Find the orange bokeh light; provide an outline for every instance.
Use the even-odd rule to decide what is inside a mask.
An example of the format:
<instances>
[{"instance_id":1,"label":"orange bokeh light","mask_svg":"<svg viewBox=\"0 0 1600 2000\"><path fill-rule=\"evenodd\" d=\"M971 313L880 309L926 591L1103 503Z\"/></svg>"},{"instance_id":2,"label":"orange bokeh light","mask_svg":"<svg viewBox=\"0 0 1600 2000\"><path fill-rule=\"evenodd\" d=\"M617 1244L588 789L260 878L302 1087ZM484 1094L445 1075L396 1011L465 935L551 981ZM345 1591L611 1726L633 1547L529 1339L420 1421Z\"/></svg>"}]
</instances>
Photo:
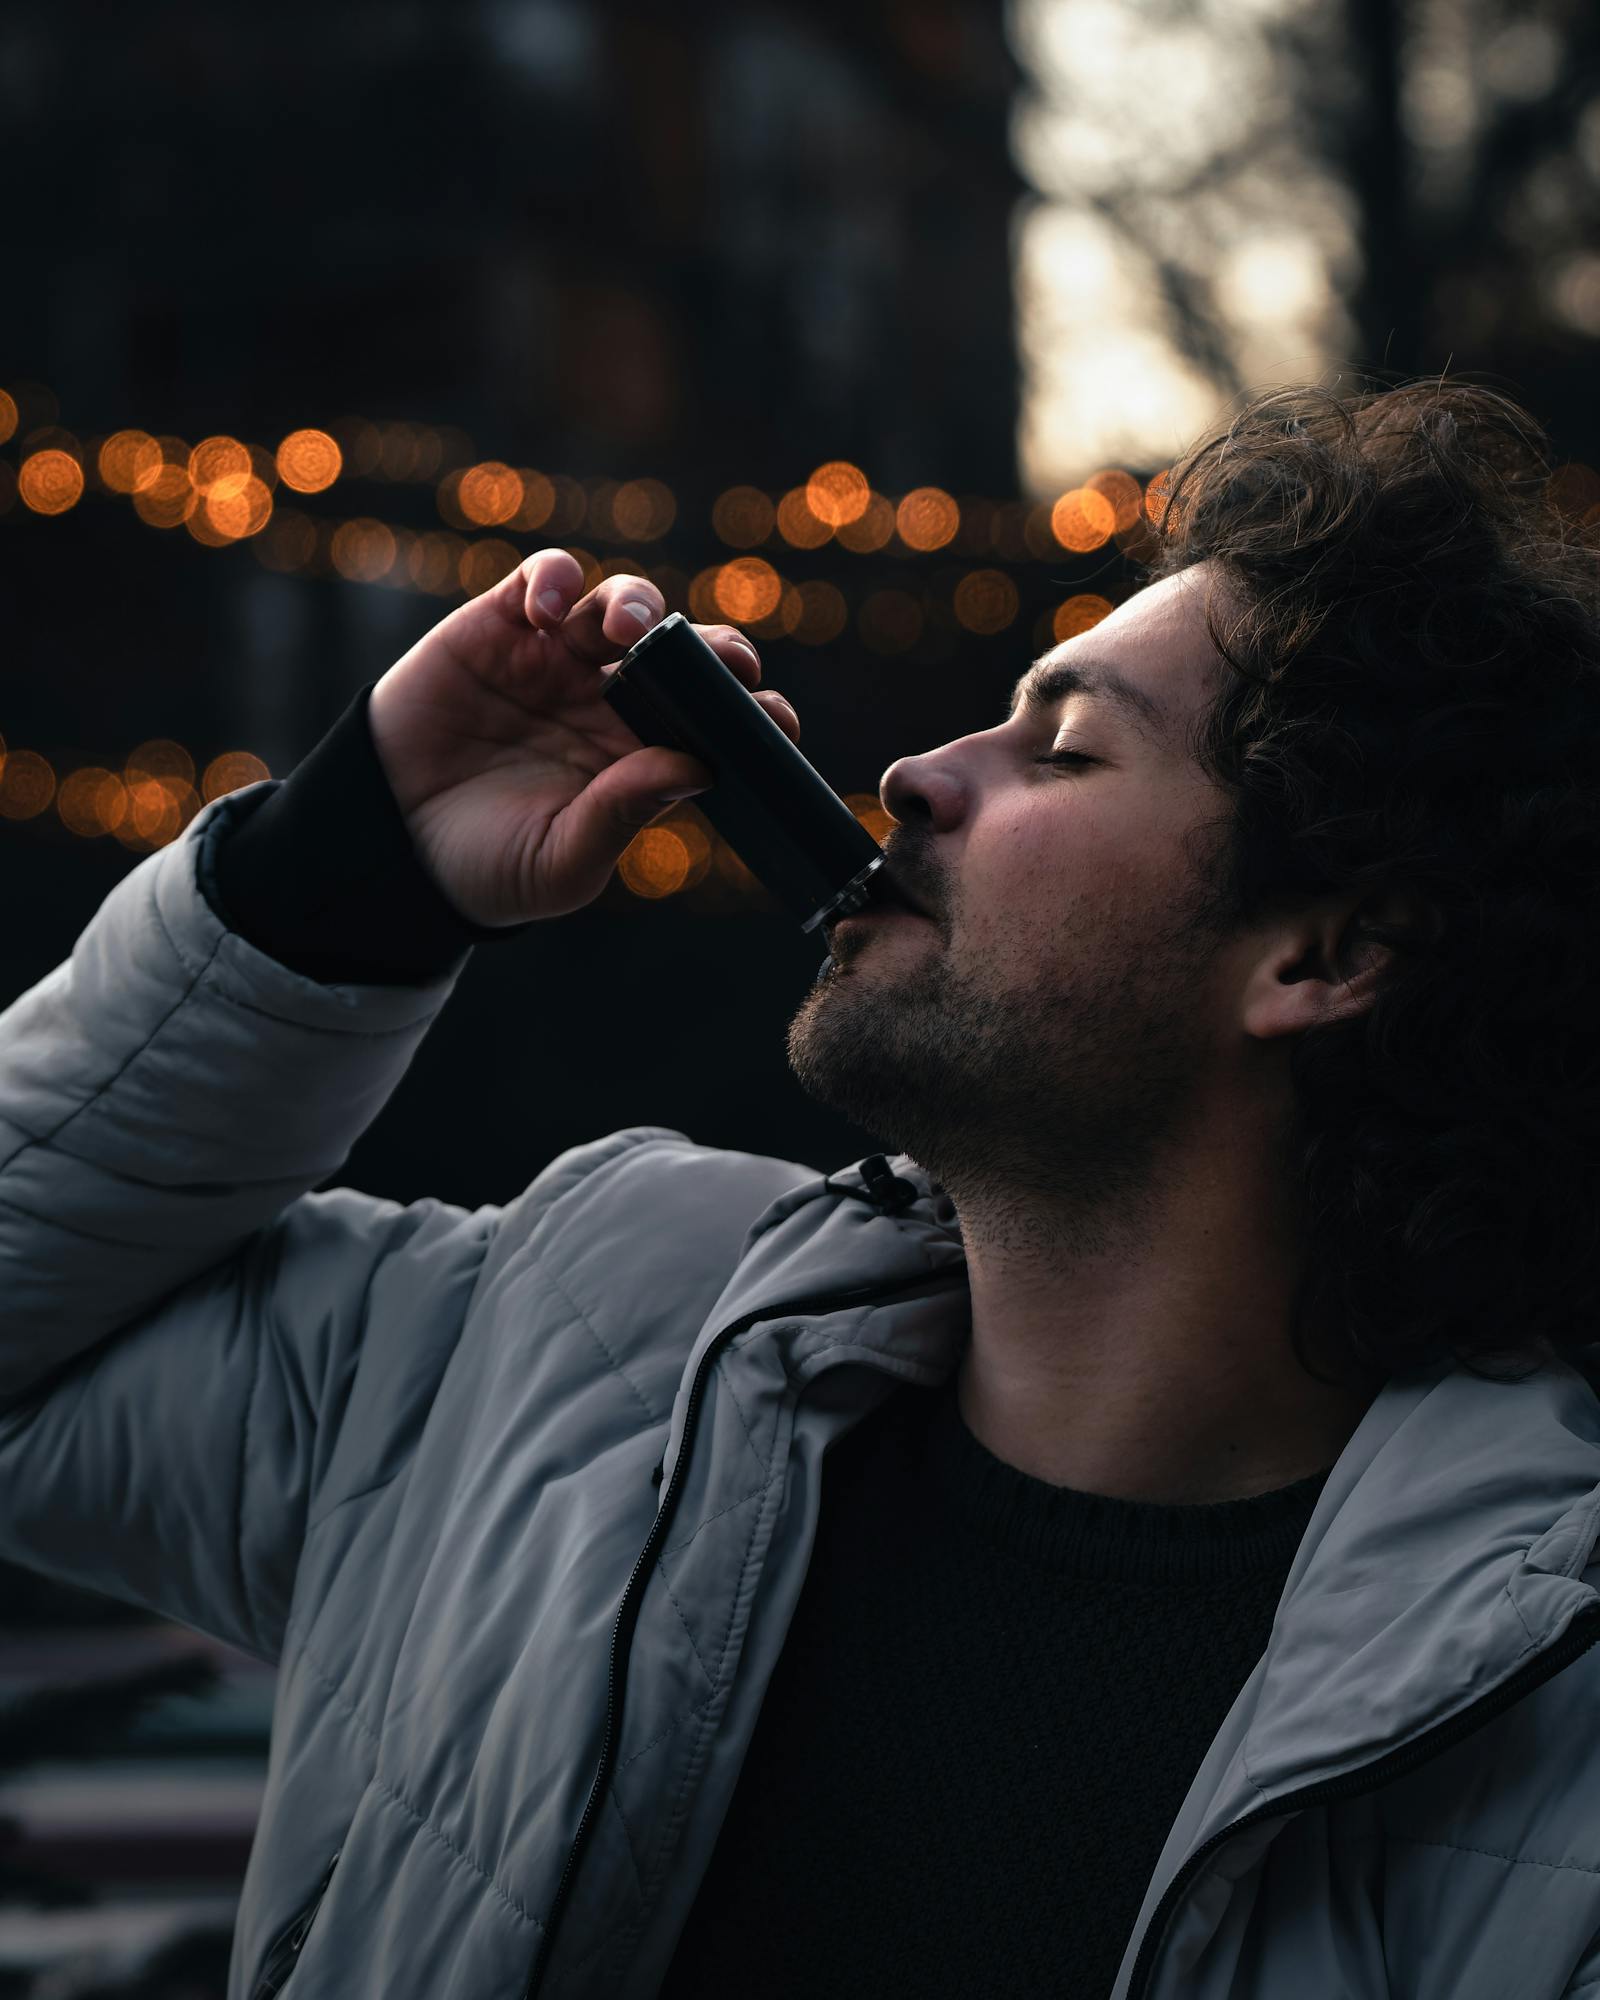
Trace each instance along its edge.
<instances>
[{"instance_id":1,"label":"orange bokeh light","mask_svg":"<svg viewBox=\"0 0 1600 2000\"><path fill-rule=\"evenodd\" d=\"M460 567L467 546L460 537L446 530L430 530L419 535L406 551L406 570L411 581L417 588L439 595L453 595L460 587Z\"/></svg>"},{"instance_id":2,"label":"orange bokeh light","mask_svg":"<svg viewBox=\"0 0 1600 2000\"><path fill-rule=\"evenodd\" d=\"M156 478L164 461L161 447L152 436L138 429L124 429L113 434L105 440L98 453L98 469L102 481L113 493L130 494Z\"/></svg>"},{"instance_id":3,"label":"orange bokeh light","mask_svg":"<svg viewBox=\"0 0 1600 2000\"><path fill-rule=\"evenodd\" d=\"M461 556L458 573L462 588L470 595L480 594L517 569L521 561L521 555L511 543L497 538L491 538L469 544Z\"/></svg>"},{"instance_id":4,"label":"orange bokeh light","mask_svg":"<svg viewBox=\"0 0 1600 2000\"><path fill-rule=\"evenodd\" d=\"M824 580L811 580L799 585L800 614L792 635L803 643L814 645L827 644L840 636L848 620L848 607L842 592L833 584Z\"/></svg>"},{"instance_id":5,"label":"orange bokeh light","mask_svg":"<svg viewBox=\"0 0 1600 2000\"><path fill-rule=\"evenodd\" d=\"M1083 482L1084 488L1100 495L1110 502L1114 512L1113 533L1127 532L1139 518L1143 507L1143 495L1139 482L1123 469L1107 468L1096 472Z\"/></svg>"},{"instance_id":6,"label":"orange bokeh light","mask_svg":"<svg viewBox=\"0 0 1600 2000\"><path fill-rule=\"evenodd\" d=\"M193 786L195 771L193 759L185 748L174 740L157 738L144 741L133 750L125 761L123 776L129 785L151 779L172 780L180 786Z\"/></svg>"},{"instance_id":7,"label":"orange bokeh light","mask_svg":"<svg viewBox=\"0 0 1600 2000\"><path fill-rule=\"evenodd\" d=\"M36 817L48 808L57 788L54 769L43 756L28 750L13 751L7 754L0 772L0 817L19 821Z\"/></svg>"},{"instance_id":8,"label":"orange bokeh light","mask_svg":"<svg viewBox=\"0 0 1600 2000\"><path fill-rule=\"evenodd\" d=\"M378 464L374 469L384 477L397 481L411 478L415 473L418 457L418 437L416 427L403 421L395 421L379 426Z\"/></svg>"},{"instance_id":9,"label":"orange bokeh light","mask_svg":"<svg viewBox=\"0 0 1600 2000\"><path fill-rule=\"evenodd\" d=\"M311 561L316 549L316 526L308 516L293 508L276 510L267 530L254 544L255 553L266 567L282 572L290 572L303 568Z\"/></svg>"},{"instance_id":10,"label":"orange bokeh light","mask_svg":"<svg viewBox=\"0 0 1600 2000\"><path fill-rule=\"evenodd\" d=\"M957 502L948 492L935 486L925 486L914 489L903 497L896 511L896 526L901 539L908 547L921 552L930 552L945 546L955 537L961 522Z\"/></svg>"},{"instance_id":11,"label":"orange bokeh light","mask_svg":"<svg viewBox=\"0 0 1600 2000\"><path fill-rule=\"evenodd\" d=\"M33 454L22 463L18 479L18 490L26 506L38 514L52 516L67 512L82 495L84 488L83 468L70 453L59 449L46 449Z\"/></svg>"},{"instance_id":12,"label":"orange bokeh light","mask_svg":"<svg viewBox=\"0 0 1600 2000\"><path fill-rule=\"evenodd\" d=\"M617 871L624 886L631 894L649 900L660 900L684 889L689 883L693 859L689 846L676 827L654 824L646 828L632 839L619 861Z\"/></svg>"},{"instance_id":13,"label":"orange bokeh light","mask_svg":"<svg viewBox=\"0 0 1600 2000\"><path fill-rule=\"evenodd\" d=\"M762 543L771 534L776 518L775 506L766 494L753 486L742 485L730 488L718 496L712 511L712 526L719 539L731 546L746 548Z\"/></svg>"},{"instance_id":14,"label":"orange bokeh light","mask_svg":"<svg viewBox=\"0 0 1600 2000\"><path fill-rule=\"evenodd\" d=\"M299 492L310 493L323 491L334 483L342 470L343 457L339 446L332 436L319 429L305 428L291 432L281 442L275 455L278 473L284 483Z\"/></svg>"},{"instance_id":15,"label":"orange bokeh light","mask_svg":"<svg viewBox=\"0 0 1600 2000\"><path fill-rule=\"evenodd\" d=\"M204 501L197 498L197 504L184 523L190 536L200 545L213 548L229 546L232 538L218 531L212 524L206 510Z\"/></svg>"},{"instance_id":16,"label":"orange bokeh light","mask_svg":"<svg viewBox=\"0 0 1600 2000\"><path fill-rule=\"evenodd\" d=\"M770 564L757 557L741 557L721 566L717 573L714 589L715 603L720 614L729 621L742 624L757 622L771 615L778 607L782 594L782 580Z\"/></svg>"},{"instance_id":17,"label":"orange bokeh light","mask_svg":"<svg viewBox=\"0 0 1600 2000\"><path fill-rule=\"evenodd\" d=\"M552 535L558 536L573 533L585 521L588 505L588 497L581 482L566 474L553 474L550 479L553 497L548 530Z\"/></svg>"},{"instance_id":18,"label":"orange bokeh light","mask_svg":"<svg viewBox=\"0 0 1600 2000\"><path fill-rule=\"evenodd\" d=\"M803 615L804 605L799 589L785 580L778 606L767 618L752 626L752 631L761 638L790 636L794 633Z\"/></svg>"},{"instance_id":19,"label":"orange bokeh light","mask_svg":"<svg viewBox=\"0 0 1600 2000\"><path fill-rule=\"evenodd\" d=\"M660 480L638 479L622 483L611 496L611 510L614 532L619 539L634 542L657 541L668 532L676 519L677 503L671 491Z\"/></svg>"},{"instance_id":20,"label":"orange bokeh light","mask_svg":"<svg viewBox=\"0 0 1600 2000\"><path fill-rule=\"evenodd\" d=\"M226 478L241 478L251 476L252 466L249 451L240 441L226 435L215 435L202 440L191 449L187 467L191 481L199 493L204 494L216 483Z\"/></svg>"},{"instance_id":21,"label":"orange bokeh light","mask_svg":"<svg viewBox=\"0 0 1600 2000\"><path fill-rule=\"evenodd\" d=\"M523 488L522 499L517 509L505 524L515 532L526 533L542 527L550 518L556 503L556 492L551 479L531 468L519 468Z\"/></svg>"},{"instance_id":22,"label":"orange bokeh light","mask_svg":"<svg viewBox=\"0 0 1600 2000\"><path fill-rule=\"evenodd\" d=\"M168 529L176 527L189 518L199 501L185 466L164 462L153 475L134 491L132 498L135 510L148 525Z\"/></svg>"},{"instance_id":23,"label":"orange bokeh light","mask_svg":"<svg viewBox=\"0 0 1600 2000\"><path fill-rule=\"evenodd\" d=\"M206 487L206 498L188 519L188 529L197 542L206 542L216 548L261 532L272 517L272 495L253 472L227 472Z\"/></svg>"},{"instance_id":24,"label":"orange bokeh light","mask_svg":"<svg viewBox=\"0 0 1600 2000\"><path fill-rule=\"evenodd\" d=\"M795 548L814 549L829 541L833 531L829 523L818 518L811 508L805 488L795 488L786 493L778 503L776 514L778 530L786 542Z\"/></svg>"},{"instance_id":25,"label":"orange bokeh light","mask_svg":"<svg viewBox=\"0 0 1600 2000\"><path fill-rule=\"evenodd\" d=\"M1057 543L1064 549L1084 553L1100 548L1112 535L1117 520L1114 502L1103 494L1088 487L1081 487L1064 492L1054 504L1049 516L1050 528Z\"/></svg>"},{"instance_id":26,"label":"orange bokeh light","mask_svg":"<svg viewBox=\"0 0 1600 2000\"><path fill-rule=\"evenodd\" d=\"M207 522L219 537L230 543L257 534L265 527L273 512L273 500L264 483L252 473L232 473L216 479L207 491L202 512Z\"/></svg>"},{"instance_id":27,"label":"orange bokeh light","mask_svg":"<svg viewBox=\"0 0 1600 2000\"><path fill-rule=\"evenodd\" d=\"M515 516L523 501L523 484L520 476L511 466L499 461L487 461L469 467L461 474L455 495L457 504L469 523L478 526L503 525Z\"/></svg>"},{"instance_id":28,"label":"orange bokeh light","mask_svg":"<svg viewBox=\"0 0 1600 2000\"><path fill-rule=\"evenodd\" d=\"M687 588L687 599L690 617L695 622L703 624L719 622L723 616L718 605L716 592L721 565L713 565L699 571L690 581Z\"/></svg>"},{"instance_id":29,"label":"orange bokeh light","mask_svg":"<svg viewBox=\"0 0 1600 2000\"><path fill-rule=\"evenodd\" d=\"M867 510L872 497L869 483L861 469L846 461L831 461L818 466L807 481L805 491L806 503L817 519L834 528L857 520Z\"/></svg>"},{"instance_id":30,"label":"orange bokeh light","mask_svg":"<svg viewBox=\"0 0 1600 2000\"><path fill-rule=\"evenodd\" d=\"M992 635L1004 629L1014 621L1019 609L1017 586L1001 570L981 569L970 572L962 578L954 593L953 606L957 620L967 630L980 635Z\"/></svg>"},{"instance_id":31,"label":"orange bokeh light","mask_svg":"<svg viewBox=\"0 0 1600 2000\"><path fill-rule=\"evenodd\" d=\"M332 536L329 555L337 572L349 581L375 582L387 573L396 559L397 547L394 535L384 523L371 517L358 517L340 524Z\"/></svg>"},{"instance_id":32,"label":"orange bokeh light","mask_svg":"<svg viewBox=\"0 0 1600 2000\"><path fill-rule=\"evenodd\" d=\"M56 801L59 817L71 832L83 838L101 837L111 832L122 822L127 812L127 794L121 778L104 767L89 766L76 769L62 782Z\"/></svg>"},{"instance_id":33,"label":"orange bokeh light","mask_svg":"<svg viewBox=\"0 0 1600 2000\"><path fill-rule=\"evenodd\" d=\"M248 751L223 752L206 766L200 789L204 802L209 803L218 798L241 788L270 778L271 774L266 764Z\"/></svg>"},{"instance_id":34,"label":"orange bokeh light","mask_svg":"<svg viewBox=\"0 0 1600 2000\"><path fill-rule=\"evenodd\" d=\"M128 820L113 830L121 834L128 830L153 847L169 844L188 825L200 808L201 801L193 786L176 777L149 777L136 780L128 785Z\"/></svg>"},{"instance_id":35,"label":"orange bokeh light","mask_svg":"<svg viewBox=\"0 0 1600 2000\"><path fill-rule=\"evenodd\" d=\"M835 540L854 553L872 553L884 547L895 532L897 510L884 496L872 492L865 508L857 518L839 525L835 530Z\"/></svg>"},{"instance_id":36,"label":"orange bokeh light","mask_svg":"<svg viewBox=\"0 0 1600 2000\"><path fill-rule=\"evenodd\" d=\"M0 443L6 442L15 433L19 419L18 407L15 401L7 392L0 390Z\"/></svg>"},{"instance_id":37,"label":"orange bokeh light","mask_svg":"<svg viewBox=\"0 0 1600 2000\"><path fill-rule=\"evenodd\" d=\"M1097 594L1081 593L1068 598L1055 610L1051 625L1054 641L1060 643L1090 629L1111 613L1113 606L1109 600Z\"/></svg>"},{"instance_id":38,"label":"orange bokeh light","mask_svg":"<svg viewBox=\"0 0 1600 2000\"><path fill-rule=\"evenodd\" d=\"M1157 472L1148 483L1145 489L1144 512L1150 520L1158 523L1168 503L1172 467Z\"/></svg>"}]
</instances>

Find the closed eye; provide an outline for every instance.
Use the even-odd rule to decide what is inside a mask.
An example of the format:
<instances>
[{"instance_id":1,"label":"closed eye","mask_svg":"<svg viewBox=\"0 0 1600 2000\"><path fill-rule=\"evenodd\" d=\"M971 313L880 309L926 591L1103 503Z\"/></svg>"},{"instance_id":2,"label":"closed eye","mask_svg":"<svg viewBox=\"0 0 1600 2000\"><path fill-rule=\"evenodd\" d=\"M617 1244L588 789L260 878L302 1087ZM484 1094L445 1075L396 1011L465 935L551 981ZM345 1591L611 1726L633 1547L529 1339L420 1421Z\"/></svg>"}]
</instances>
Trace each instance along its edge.
<instances>
[{"instance_id":1,"label":"closed eye","mask_svg":"<svg viewBox=\"0 0 1600 2000\"><path fill-rule=\"evenodd\" d=\"M1090 765L1098 761L1090 757L1070 750L1060 750L1034 759L1034 763L1046 765Z\"/></svg>"}]
</instances>

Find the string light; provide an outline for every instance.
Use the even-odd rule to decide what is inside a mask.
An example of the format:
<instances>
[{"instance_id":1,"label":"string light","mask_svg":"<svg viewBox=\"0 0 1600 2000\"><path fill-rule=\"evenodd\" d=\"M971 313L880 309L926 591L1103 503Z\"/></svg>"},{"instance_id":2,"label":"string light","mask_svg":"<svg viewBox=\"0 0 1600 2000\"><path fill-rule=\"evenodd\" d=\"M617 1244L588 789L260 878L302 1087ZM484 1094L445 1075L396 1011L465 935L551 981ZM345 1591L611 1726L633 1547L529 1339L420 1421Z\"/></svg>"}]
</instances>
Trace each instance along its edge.
<instances>
[{"instance_id":1,"label":"string light","mask_svg":"<svg viewBox=\"0 0 1600 2000\"><path fill-rule=\"evenodd\" d=\"M288 431L274 450L220 432L190 443L129 426L83 444L55 426L52 401L48 427L29 431L16 466L0 461L0 513L14 496L40 517L68 514L90 490L128 501L139 519L216 549L249 540L264 567L458 598L492 588L523 559L509 535L543 534L578 560L586 591L605 576L641 570L637 557L597 554L563 539L580 530L633 548L663 539L679 519L678 497L658 478L579 479L473 455L470 440L454 428L358 419ZM1122 468L1101 468L1051 501L994 501L925 484L896 498L875 490L859 465L833 458L781 494L735 485L716 497L710 527L726 547L743 552L765 545L808 554L835 542L848 553L990 558L1013 564L1093 552L1112 540L1127 553L1146 553L1162 523L1170 469L1143 483ZM79 838L114 837L136 853L176 840L204 804L271 774L253 752L223 752L198 776L187 750L163 738L140 745L120 771L87 763L61 777L43 755L0 742L0 819L44 823L47 813ZM649 571L671 609L687 604L691 616L814 647L834 643L852 621L845 593L830 579L792 580L765 557L742 552L690 575L667 564ZM868 649L891 657L954 625L978 637L1005 633L1021 614L1020 591L1003 569L974 565L950 572L935 590L873 589L854 610L856 629ZM687 810L641 832L617 872L629 894L656 901L702 883L760 895L751 872ZM410 529L367 515L330 521L278 500L321 494L350 477L432 484L442 528ZM1038 631L1059 641L1089 629L1114 608L1105 596L1078 592L1044 615ZM1562 468L1551 501L1593 511L1590 468ZM872 794L850 794L846 803L880 840L889 824ZM0 445L17 436L18 402L0 389Z\"/></svg>"},{"instance_id":2,"label":"string light","mask_svg":"<svg viewBox=\"0 0 1600 2000\"><path fill-rule=\"evenodd\" d=\"M283 483L300 492L311 493L323 491L333 484L342 470L343 459L339 445L330 434L318 429L300 429L290 433L281 441L276 454L277 470Z\"/></svg>"},{"instance_id":3,"label":"string light","mask_svg":"<svg viewBox=\"0 0 1600 2000\"><path fill-rule=\"evenodd\" d=\"M817 520L834 529L857 520L868 510L872 495L866 476L860 469L847 461L829 461L816 468L808 480L804 489L806 504Z\"/></svg>"},{"instance_id":4,"label":"string light","mask_svg":"<svg viewBox=\"0 0 1600 2000\"><path fill-rule=\"evenodd\" d=\"M939 487L926 486L915 489L904 496L896 511L896 529L907 547L919 552L930 553L945 546L955 538L960 525L960 510L951 495Z\"/></svg>"},{"instance_id":5,"label":"string light","mask_svg":"<svg viewBox=\"0 0 1600 2000\"><path fill-rule=\"evenodd\" d=\"M62 449L45 449L33 453L23 461L18 473L18 491L25 505L40 515L50 516L62 514L75 505L85 489L82 467L74 456Z\"/></svg>"},{"instance_id":6,"label":"string light","mask_svg":"<svg viewBox=\"0 0 1600 2000\"><path fill-rule=\"evenodd\" d=\"M279 484L299 495L326 492L341 476L434 480L439 513L450 528L468 534L488 527L558 538L586 524L600 535L638 545L663 538L678 518L677 496L658 479L580 481L496 460L472 461L470 443L460 431L406 422L377 425L351 418L334 431L306 426L287 433L274 452L221 433L195 444L129 427L110 434L89 455L103 492L130 499L141 520L163 530L185 525L197 543L216 548L251 539L265 565L282 570L327 566L350 579L448 593L485 574L492 557L468 560L462 548L363 516L327 525L327 539L297 510L276 508L271 489ZM1143 553L1165 498L1165 471L1143 486L1128 471L1104 467L1050 503L956 498L938 486L915 487L898 501L873 490L860 466L835 458L776 499L752 486L733 487L717 497L711 526L724 543L747 550L776 535L792 549L813 551L834 540L851 553L874 554L895 542L903 553L930 554L949 547L1014 563L1094 551L1113 536L1126 552ZM68 512L86 491L83 456L70 434L52 428L32 432L19 475L0 465L32 512ZM17 428L16 400L0 389L0 443ZM1564 478L1595 477L1587 468L1568 468Z\"/></svg>"}]
</instances>

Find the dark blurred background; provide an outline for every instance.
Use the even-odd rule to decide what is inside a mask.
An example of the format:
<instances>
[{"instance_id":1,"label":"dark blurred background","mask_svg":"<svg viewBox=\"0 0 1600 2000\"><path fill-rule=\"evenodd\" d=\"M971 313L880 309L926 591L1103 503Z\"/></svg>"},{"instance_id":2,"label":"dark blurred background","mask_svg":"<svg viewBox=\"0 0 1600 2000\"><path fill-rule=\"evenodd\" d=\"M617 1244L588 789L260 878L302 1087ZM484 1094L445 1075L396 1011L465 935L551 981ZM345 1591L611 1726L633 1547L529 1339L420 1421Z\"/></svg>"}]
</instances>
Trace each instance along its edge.
<instances>
[{"instance_id":1,"label":"dark blurred background","mask_svg":"<svg viewBox=\"0 0 1600 2000\"><path fill-rule=\"evenodd\" d=\"M994 722L1023 667L1137 588L1147 485L1231 398L1279 382L1450 371L1523 399L1555 435L1564 505L1600 508L1600 13L1589 0L1327 0L1023 0L1005 11L951 0L652 8L604 0L424 0L247 11L152 1L137 9L14 0L0 18L0 160L8 193L0 322L2 1005L61 960L110 887L227 788L290 771L352 698L439 617L540 545L571 547L589 574L648 573L676 610L744 625L803 718L805 753L880 839L877 779L891 760ZM384 1195L504 1202L566 1146L642 1121L832 1169L876 1142L802 1096L783 1059L783 1031L822 955L688 807L642 834L593 908L475 956L407 1078L336 1179ZM5 1570L0 1658L0 1995L221 2000L231 1914L261 1791L271 1671L142 1614Z\"/></svg>"}]
</instances>

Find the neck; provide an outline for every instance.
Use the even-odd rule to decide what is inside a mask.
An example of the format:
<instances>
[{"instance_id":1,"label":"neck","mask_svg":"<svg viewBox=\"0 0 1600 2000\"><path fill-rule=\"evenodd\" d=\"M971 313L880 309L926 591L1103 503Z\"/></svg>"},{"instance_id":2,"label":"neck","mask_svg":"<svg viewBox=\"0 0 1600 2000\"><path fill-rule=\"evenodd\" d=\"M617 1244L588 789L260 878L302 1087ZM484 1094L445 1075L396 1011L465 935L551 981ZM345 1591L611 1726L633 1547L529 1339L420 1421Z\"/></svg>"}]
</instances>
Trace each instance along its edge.
<instances>
[{"instance_id":1,"label":"neck","mask_svg":"<svg viewBox=\"0 0 1600 2000\"><path fill-rule=\"evenodd\" d=\"M1290 1312L1299 1266L1290 1218L1264 1179L1223 1169L1184 1178L1118 1227L1003 1207L968 1211L953 1188L967 1250L973 1336L960 1364L957 1401L966 1425L995 1457L1048 1483L1113 1497L1173 1504L1251 1497L1307 1477L1332 1465L1371 1401L1371 1392L1327 1385L1308 1373L1289 1345Z\"/></svg>"}]
</instances>

